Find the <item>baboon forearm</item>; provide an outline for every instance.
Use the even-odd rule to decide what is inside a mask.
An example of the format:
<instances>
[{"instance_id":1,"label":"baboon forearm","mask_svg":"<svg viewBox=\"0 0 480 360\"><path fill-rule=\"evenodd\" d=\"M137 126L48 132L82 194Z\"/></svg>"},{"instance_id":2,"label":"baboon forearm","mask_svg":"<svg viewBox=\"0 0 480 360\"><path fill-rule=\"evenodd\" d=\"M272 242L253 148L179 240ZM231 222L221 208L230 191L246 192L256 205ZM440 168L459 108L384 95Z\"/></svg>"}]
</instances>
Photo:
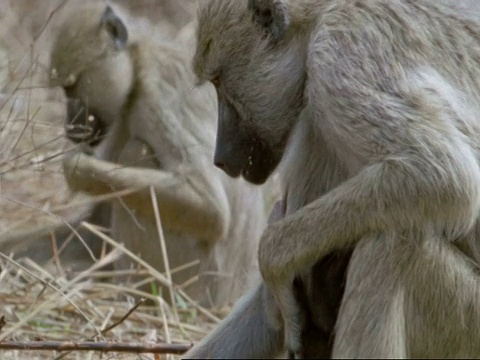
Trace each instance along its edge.
<instances>
[{"instance_id":1,"label":"baboon forearm","mask_svg":"<svg viewBox=\"0 0 480 360\"><path fill-rule=\"evenodd\" d=\"M426 230L446 235L437 238L453 238L466 234L471 228L478 212L478 183L480 182L478 166L467 153L464 157L457 153L453 156L445 156L443 161L414 157L407 160L401 157L393 158L368 166L355 175L315 201L283 220L269 226L262 237L259 248L259 267L263 277L269 286L281 311L285 326L285 340L290 351L297 353L302 347L301 338L304 312L300 308L292 291L292 285L295 277L313 266L318 261L331 253L353 249L359 241L369 234L404 234L412 240L421 239ZM426 223L431 225L425 230ZM456 159L451 161L444 159Z\"/></svg>"},{"instance_id":2,"label":"baboon forearm","mask_svg":"<svg viewBox=\"0 0 480 360\"><path fill-rule=\"evenodd\" d=\"M436 231L445 232L452 237L467 232L473 224L478 208L477 193L478 166L465 156L465 164L435 164L430 161L420 161L416 164L411 161L391 160L369 166L325 195L283 220L270 226L263 235L259 250L259 262L263 275L277 279L313 266L318 260L330 253L351 248L366 234L392 231L405 232L420 231L426 222L431 223ZM454 169L457 171L449 173L446 169Z\"/></svg>"},{"instance_id":3,"label":"baboon forearm","mask_svg":"<svg viewBox=\"0 0 480 360\"><path fill-rule=\"evenodd\" d=\"M151 196L150 187L153 187L157 200L163 225L171 229L190 233L201 238L215 239L224 234L228 219L225 214L229 212L221 194L217 194L213 188L198 176L194 177L198 183L192 185L191 173L179 174L143 168L124 167L83 154L79 154L73 158L67 160L64 164L69 186L74 190L96 195L106 194L127 189L138 190L122 198L123 202L137 212L147 216L154 216L153 207L144 205L151 203Z\"/></svg>"}]
</instances>

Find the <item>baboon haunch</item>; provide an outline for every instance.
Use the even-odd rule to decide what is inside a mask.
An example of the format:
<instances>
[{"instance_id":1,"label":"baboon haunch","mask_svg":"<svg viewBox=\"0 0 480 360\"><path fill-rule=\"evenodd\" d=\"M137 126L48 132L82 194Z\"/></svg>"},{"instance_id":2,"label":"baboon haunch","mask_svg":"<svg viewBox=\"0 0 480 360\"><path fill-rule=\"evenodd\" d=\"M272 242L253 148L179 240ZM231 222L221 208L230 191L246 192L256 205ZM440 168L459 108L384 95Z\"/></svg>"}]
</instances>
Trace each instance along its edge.
<instances>
[{"instance_id":1,"label":"baboon haunch","mask_svg":"<svg viewBox=\"0 0 480 360\"><path fill-rule=\"evenodd\" d=\"M218 94L219 122L215 162L231 176L241 176L253 183L263 183L280 163L285 218L268 226L259 243L259 265L264 283L247 295L218 329L188 353L186 357L268 357L284 347L296 355L302 352L301 336L307 322L315 322L316 329L335 334L332 345L320 337L333 357L363 358L370 357L479 357L480 312L477 227L480 204L480 128L478 121L480 106L480 26L458 13L431 0L299 0L207 0L199 11L198 39L193 66L200 83L211 81ZM310 281L328 282L346 271L346 283L334 329L323 319L320 295L309 291ZM307 299L300 302L294 286L300 279ZM317 265L324 263L325 269L318 272ZM320 309L315 317L307 312ZM300 304L310 303L306 312Z\"/></svg>"},{"instance_id":2,"label":"baboon haunch","mask_svg":"<svg viewBox=\"0 0 480 360\"><path fill-rule=\"evenodd\" d=\"M152 265L163 271L164 267L155 213L152 204L150 186L154 191L157 199L168 252L169 266L173 269L200 259L199 265L173 273L173 281L180 286L198 275L200 279L184 289L189 295L207 305L220 305L232 302L244 291L252 276L258 273L255 256L259 237L265 225L263 193L244 181L233 181L211 164L215 141L216 103L213 88L194 89L194 76L190 68L191 46L183 42L164 39L151 40L152 34L142 35L109 6L99 4L82 7L73 12L60 29L52 50L51 68L55 76L55 82L63 87L69 100L67 125L85 124L83 129L66 133L72 138L90 143L98 141L94 156L78 153L66 158L64 168L69 186L74 190L96 195L127 189L138 189L138 191L113 202L111 222L111 236ZM128 260L119 266L129 266Z\"/></svg>"}]
</instances>

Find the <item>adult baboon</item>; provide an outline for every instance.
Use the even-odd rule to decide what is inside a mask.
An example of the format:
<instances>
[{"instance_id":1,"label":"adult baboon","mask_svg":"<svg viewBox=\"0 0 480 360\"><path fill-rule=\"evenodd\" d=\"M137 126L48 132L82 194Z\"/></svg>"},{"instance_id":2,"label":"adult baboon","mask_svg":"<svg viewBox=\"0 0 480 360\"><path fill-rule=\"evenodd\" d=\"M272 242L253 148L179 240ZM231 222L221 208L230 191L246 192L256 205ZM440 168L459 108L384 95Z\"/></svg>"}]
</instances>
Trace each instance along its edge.
<instances>
[{"instance_id":1,"label":"adult baboon","mask_svg":"<svg viewBox=\"0 0 480 360\"><path fill-rule=\"evenodd\" d=\"M195 15L197 7L197 0L138 0L134 1L128 0L114 0L115 3L119 4L128 9L129 13L136 17L142 17L146 18L154 24L157 29L173 34L192 21Z\"/></svg>"},{"instance_id":2,"label":"adult baboon","mask_svg":"<svg viewBox=\"0 0 480 360\"><path fill-rule=\"evenodd\" d=\"M265 283L244 297L225 323L188 353L186 357L259 357L272 355L284 346L293 354L302 353L301 336L306 319L330 334L333 329L323 323L324 316L307 314L298 304L294 287L299 281L308 288L310 280L330 279L328 272L315 270L327 259L353 251L347 271L345 290L336 322L332 357L479 357L480 314L477 233L480 202L480 150L478 116L480 108L480 26L450 9L430 0L296 1L268 0L210 0L200 10L194 69L200 83L211 81L217 88L219 117L215 163L233 177L241 176L253 183L262 184L281 162L286 218L268 226L260 241L259 265ZM306 290L308 310L317 308L316 298Z\"/></svg>"},{"instance_id":3,"label":"adult baboon","mask_svg":"<svg viewBox=\"0 0 480 360\"><path fill-rule=\"evenodd\" d=\"M172 269L199 259L199 265L173 274L174 283L181 284L199 275L199 279L186 289L187 293L206 304L219 305L231 302L242 293L257 270L255 253L259 236L265 225L264 204L261 191L242 181L234 181L210 164L215 140L216 104L213 89L194 90L194 76L189 67L191 51L186 51L187 44L162 39L152 40L152 34L135 34L135 26L130 26L109 6L96 4L83 7L72 12L60 29L52 50L51 68L57 83L62 85L69 100L69 123L75 123L75 115L92 121L94 131L83 133L84 140L91 141L94 134L105 135L97 147L95 157L82 153L65 158L64 168L68 183L72 189L95 195L128 189L138 189L135 193L121 198L113 203L111 236L152 265L163 271L164 266L156 219L151 197L151 187L156 195L168 253L169 264ZM130 262L126 260L121 266L128 266Z\"/></svg>"}]
</instances>

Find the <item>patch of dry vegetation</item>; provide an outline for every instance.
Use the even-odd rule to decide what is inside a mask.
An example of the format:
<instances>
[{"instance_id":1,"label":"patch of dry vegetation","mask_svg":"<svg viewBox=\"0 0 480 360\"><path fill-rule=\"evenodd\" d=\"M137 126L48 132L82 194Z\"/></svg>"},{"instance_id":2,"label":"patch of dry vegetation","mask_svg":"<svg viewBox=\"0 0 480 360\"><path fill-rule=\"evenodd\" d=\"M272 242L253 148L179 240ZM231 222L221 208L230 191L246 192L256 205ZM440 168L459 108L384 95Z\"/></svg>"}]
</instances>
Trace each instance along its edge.
<instances>
[{"instance_id":1,"label":"patch of dry vegetation","mask_svg":"<svg viewBox=\"0 0 480 360\"><path fill-rule=\"evenodd\" d=\"M168 274L160 273L90 225L84 225L97 233L114 248L95 262L91 267L79 273L71 273L56 257L52 259L50 266L40 266L28 258L15 259L0 253L0 305L0 312L7 322L0 333L0 341L52 341L56 340L110 342L154 344L160 342L183 344L188 344L203 337L226 313L228 309L208 310L199 306L186 295L181 288L168 282ZM123 252L136 261L139 267L126 271L103 271L103 267L116 260ZM149 294L138 289L142 284L156 282L170 287L174 300L173 307L165 301L154 287ZM22 359L28 357L32 359L52 358L52 352L5 351L2 355L2 359ZM138 274L145 274L144 280L126 287L101 280L105 279ZM97 352L85 353L75 352L63 357L67 359L96 359L101 355ZM112 358L119 359L155 359L152 355L114 354ZM106 331L112 324L116 325L111 330ZM53 358L62 355L56 351ZM170 271L182 271L182 269L171 269ZM136 307L134 311L129 314L130 309ZM146 299L145 304L138 299Z\"/></svg>"},{"instance_id":2,"label":"patch of dry vegetation","mask_svg":"<svg viewBox=\"0 0 480 360\"><path fill-rule=\"evenodd\" d=\"M70 199L60 168L60 156L66 145L63 135L63 123L64 108L60 92L46 88L48 77L46 70L46 57L47 37L41 34L42 28L32 20L38 17L46 18L44 13L53 5L54 1L45 1L45 8L39 7L28 16L27 6L21 7L22 2L2 0L0 4L0 192L0 233L12 232L47 221L44 215L51 205L67 203Z\"/></svg>"}]
</instances>

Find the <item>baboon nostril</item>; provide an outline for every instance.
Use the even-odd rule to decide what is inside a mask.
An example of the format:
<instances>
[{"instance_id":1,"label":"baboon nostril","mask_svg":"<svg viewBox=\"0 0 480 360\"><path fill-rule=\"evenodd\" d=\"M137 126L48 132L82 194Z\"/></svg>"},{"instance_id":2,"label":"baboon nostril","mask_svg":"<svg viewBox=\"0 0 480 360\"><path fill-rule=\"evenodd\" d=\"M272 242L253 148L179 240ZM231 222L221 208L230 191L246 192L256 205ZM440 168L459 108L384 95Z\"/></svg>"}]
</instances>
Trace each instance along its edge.
<instances>
[{"instance_id":1,"label":"baboon nostril","mask_svg":"<svg viewBox=\"0 0 480 360\"><path fill-rule=\"evenodd\" d=\"M240 167L235 164L230 162L226 159L214 159L214 165L221 170L231 177L235 177L234 178L239 176L241 172L241 167Z\"/></svg>"},{"instance_id":2,"label":"baboon nostril","mask_svg":"<svg viewBox=\"0 0 480 360\"><path fill-rule=\"evenodd\" d=\"M221 161L215 160L214 163L215 166L223 170L224 170L225 166L225 164Z\"/></svg>"}]
</instances>

